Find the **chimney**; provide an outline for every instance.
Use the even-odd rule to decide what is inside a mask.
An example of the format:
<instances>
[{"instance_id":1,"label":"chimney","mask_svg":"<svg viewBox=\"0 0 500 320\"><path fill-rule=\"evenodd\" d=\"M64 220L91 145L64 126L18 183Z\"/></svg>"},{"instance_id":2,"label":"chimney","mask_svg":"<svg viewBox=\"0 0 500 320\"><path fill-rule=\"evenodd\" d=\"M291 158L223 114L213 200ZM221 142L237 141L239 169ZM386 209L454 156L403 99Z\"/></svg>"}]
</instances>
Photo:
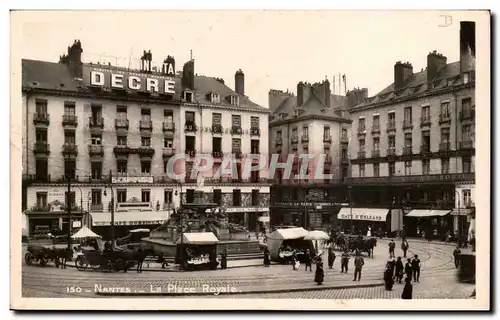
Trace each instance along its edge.
<instances>
[{"instance_id":1,"label":"chimney","mask_svg":"<svg viewBox=\"0 0 500 320\"><path fill-rule=\"evenodd\" d=\"M328 109L330 106L330 98L331 94L330 89L330 84L328 80L325 80L319 83L315 83L312 87L313 92ZM308 101L305 98L304 101Z\"/></svg>"},{"instance_id":2,"label":"chimney","mask_svg":"<svg viewBox=\"0 0 500 320\"><path fill-rule=\"evenodd\" d=\"M438 75L441 70L445 67L447 62L447 58L441 54L434 50L434 51L428 54L427 57L427 81L430 82L434 80Z\"/></svg>"},{"instance_id":3,"label":"chimney","mask_svg":"<svg viewBox=\"0 0 500 320\"><path fill-rule=\"evenodd\" d=\"M244 84L244 74L242 70L240 68L235 74L235 92L243 96L245 95Z\"/></svg>"},{"instance_id":4,"label":"chimney","mask_svg":"<svg viewBox=\"0 0 500 320\"><path fill-rule=\"evenodd\" d=\"M194 60L189 60L191 61L186 62L183 67L182 78L182 84L183 88L187 88L193 90L194 90L194 81L195 77L194 68Z\"/></svg>"},{"instance_id":5,"label":"chimney","mask_svg":"<svg viewBox=\"0 0 500 320\"><path fill-rule=\"evenodd\" d=\"M346 95L347 99L347 104L348 108L352 108L362 103L368 96L368 89L366 88L355 88L354 90L350 91L348 91Z\"/></svg>"},{"instance_id":6,"label":"chimney","mask_svg":"<svg viewBox=\"0 0 500 320\"><path fill-rule=\"evenodd\" d=\"M405 83L408 79L410 77L413 75L413 68L411 64L409 62L403 63L399 60L394 66L394 89L397 90L401 89L404 87Z\"/></svg>"},{"instance_id":7,"label":"chimney","mask_svg":"<svg viewBox=\"0 0 500 320\"><path fill-rule=\"evenodd\" d=\"M461 21L460 24L460 73L463 80L463 73L475 70L475 56L476 52L475 45L476 47L475 34L475 22L469 21Z\"/></svg>"},{"instance_id":8,"label":"chimney","mask_svg":"<svg viewBox=\"0 0 500 320\"><path fill-rule=\"evenodd\" d=\"M310 96L313 89L312 85L309 83L300 81L297 85L297 107L298 107L302 106L305 102L307 102Z\"/></svg>"},{"instance_id":9,"label":"chimney","mask_svg":"<svg viewBox=\"0 0 500 320\"><path fill-rule=\"evenodd\" d=\"M72 75L76 78L82 78L83 69L82 56L82 52L83 52L80 40L74 40L74 42L67 50L67 55L60 56L59 62L67 65Z\"/></svg>"},{"instance_id":10,"label":"chimney","mask_svg":"<svg viewBox=\"0 0 500 320\"><path fill-rule=\"evenodd\" d=\"M288 92L282 92L284 91L280 90L271 89L268 94L268 103L269 109L273 112L289 97L293 95L287 91Z\"/></svg>"},{"instance_id":11,"label":"chimney","mask_svg":"<svg viewBox=\"0 0 500 320\"><path fill-rule=\"evenodd\" d=\"M164 64L162 68L162 73L169 74L167 75L175 76L175 60L173 56L168 55L166 59L164 60ZM171 69L170 67L171 65Z\"/></svg>"}]
</instances>

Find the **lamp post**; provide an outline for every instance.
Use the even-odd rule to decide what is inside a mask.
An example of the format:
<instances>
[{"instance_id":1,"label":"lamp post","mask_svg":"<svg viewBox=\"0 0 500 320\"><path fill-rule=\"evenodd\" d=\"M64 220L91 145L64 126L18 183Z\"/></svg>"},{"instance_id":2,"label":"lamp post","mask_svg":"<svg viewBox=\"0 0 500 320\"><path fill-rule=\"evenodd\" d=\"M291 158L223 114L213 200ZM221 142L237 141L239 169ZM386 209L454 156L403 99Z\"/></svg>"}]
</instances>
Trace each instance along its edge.
<instances>
[{"instance_id":1,"label":"lamp post","mask_svg":"<svg viewBox=\"0 0 500 320\"><path fill-rule=\"evenodd\" d=\"M455 189L454 188L455 193L457 196L457 201L458 217L457 215L458 228L457 243L461 243L462 239L462 225L460 207L461 207L460 198L460 193Z\"/></svg>"},{"instance_id":2,"label":"lamp post","mask_svg":"<svg viewBox=\"0 0 500 320\"><path fill-rule=\"evenodd\" d=\"M110 175L108 187L110 188L111 196L111 241L112 247L111 245L111 250L113 250L115 243L115 228L114 224L115 216L115 208L114 193L112 185L112 172L110 169ZM108 196L105 188L104 192L104 196Z\"/></svg>"}]
</instances>

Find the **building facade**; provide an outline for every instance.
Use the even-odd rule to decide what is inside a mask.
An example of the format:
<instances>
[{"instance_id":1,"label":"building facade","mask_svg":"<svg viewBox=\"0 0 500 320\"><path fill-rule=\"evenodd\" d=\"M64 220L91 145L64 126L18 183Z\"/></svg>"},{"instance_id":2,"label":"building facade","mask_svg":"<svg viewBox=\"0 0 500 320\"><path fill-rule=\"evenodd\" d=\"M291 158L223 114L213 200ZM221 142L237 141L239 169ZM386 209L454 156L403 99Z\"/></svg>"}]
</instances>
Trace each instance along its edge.
<instances>
[{"instance_id":1,"label":"building facade","mask_svg":"<svg viewBox=\"0 0 500 320\"><path fill-rule=\"evenodd\" d=\"M404 223L406 232L411 235L420 235L422 231L442 234L450 230L457 234L466 234L471 209L474 205L475 163L475 58L472 43L465 44L462 36L460 61L448 63L447 58L435 51L427 54L427 69L414 74L412 64L397 62L394 67L394 82L378 94L367 99L350 110L353 127L353 136L350 145L352 176L349 180L350 202L358 207L399 210L405 216L400 222ZM418 209L425 210L419 213L410 211ZM435 210L436 215L424 211ZM404 226L398 223L397 230Z\"/></svg>"},{"instance_id":2,"label":"building facade","mask_svg":"<svg viewBox=\"0 0 500 320\"><path fill-rule=\"evenodd\" d=\"M153 66L151 52L144 52L139 70L82 62L82 49L80 41L75 41L58 63L23 59L23 210L26 216L26 232L33 233L38 225L67 230L69 218L67 202L71 203L71 219L74 228L87 223L104 235L111 222L111 212L113 208L117 236L131 228L142 226L154 227L166 221L173 209L178 208L181 202L192 202L194 190L203 191L207 201L215 202L226 208L230 220L255 230L259 216L266 215L269 210L269 180L254 175L246 180L239 176L213 179L208 172L202 184L190 176L197 154L209 154L218 159L227 154L237 154L238 159L249 153L268 153L268 110L254 103L244 94L244 74L240 69L235 73L236 91L227 87L222 79L195 75L193 59L184 64L182 71L176 73L174 57L168 56L160 66ZM170 159L179 153L185 156L172 167L168 165ZM170 170L179 175L173 178Z\"/></svg>"},{"instance_id":3,"label":"building facade","mask_svg":"<svg viewBox=\"0 0 500 320\"><path fill-rule=\"evenodd\" d=\"M275 90L269 91L269 105L272 112L269 124L269 142L271 153L280 155L280 162L286 162L288 155L295 155L290 180L285 176L283 169L276 171L274 179L275 183L271 191L271 225L295 225L307 228L328 228L337 224L336 215L346 196L344 182L349 175L348 160L348 138L350 134L350 120L344 116L347 102L346 97L330 94L330 84L327 80L320 83L311 84L300 82L297 86L297 94ZM315 161L309 164L308 169L310 176L305 179L299 178L300 161L297 157L301 154L325 155L323 173L332 175L332 179L314 179Z\"/></svg>"}]
</instances>

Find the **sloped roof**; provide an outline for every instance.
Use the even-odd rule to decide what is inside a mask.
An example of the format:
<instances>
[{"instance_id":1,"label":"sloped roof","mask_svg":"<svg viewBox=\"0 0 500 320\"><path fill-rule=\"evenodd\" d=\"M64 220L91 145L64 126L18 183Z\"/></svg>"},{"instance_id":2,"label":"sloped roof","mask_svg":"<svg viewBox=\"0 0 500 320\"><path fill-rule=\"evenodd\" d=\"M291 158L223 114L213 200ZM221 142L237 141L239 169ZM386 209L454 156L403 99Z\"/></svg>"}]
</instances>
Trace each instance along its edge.
<instances>
[{"instance_id":1,"label":"sloped roof","mask_svg":"<svg viewBox=\"0 0 500 320\"><path fill-rule=\"evenodd\" d=\"M273 239L287 240L288 239L299 239L304 237L308 235L308 231L302 228L303 227L299 227L297 228L277 229L268 236L268 238Z\"/></svg>"}]
</instances>

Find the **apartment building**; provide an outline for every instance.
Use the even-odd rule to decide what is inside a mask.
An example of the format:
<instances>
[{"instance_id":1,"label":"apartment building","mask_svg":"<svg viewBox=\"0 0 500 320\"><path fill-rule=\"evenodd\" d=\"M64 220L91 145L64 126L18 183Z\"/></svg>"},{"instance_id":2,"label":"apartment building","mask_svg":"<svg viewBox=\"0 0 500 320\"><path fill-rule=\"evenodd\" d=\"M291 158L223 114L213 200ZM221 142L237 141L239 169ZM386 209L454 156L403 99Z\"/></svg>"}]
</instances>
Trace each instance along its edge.
<instances>
[{"instance_id":1,"label":"apartment building","mask_svg":"<svg viewBox=\"0 0 500 320\"><path fill-rule=\"evenodd\" d=\"M145 227L153 228L166 221L174 208L178 208L182 201L191 203L195 189L204 192L207 201L218 203L227 209L230 219L254 228L260 215L269 211L269 182L255 175L250 180L221 178L216 180L207 178L201 186L191 179L191 170L197 153L208 153L218 157L225 153L267 153L268 110L252 102L244 93L244 74L240 69L235 73L236 91L227 87L222 79L195 75L193 60L186 62L181 72L176 72L174 58L169 56L158 66L153 65L151 52L144 52L139 71L116 66L82 62L82 47L80 41L75 41L58 63L30 60L22 60L23 130L23 209L29 233L39 224L68 230L67 198L71 203L73 228L87 223L105 237L111 218L111 209L114 204L116 236L130 228ZM182 179L172 179L167 165L170 158L179 153L186 155L186 159L176 163L175 169ZM68 198L68 179L71 183Z\"/></svg>"},{"instance_id":2,"label":"apartment building","mask_svg":"<svg viewBox=\"0 0 500 320\"><path fill-rule=\"evenodd\" d=\"M474 44L464 42L461 36L460 61L449 63L444 55L434 51L427 55L427 69L415 73L410 63L397 62L394 66L394 81L385 89L350 110L353 127L353 139L349 146L352 166L352 177L349 181L350 202L368 212L374 208L385 208L384 215L388 214L391 209L405 215L404 219L400 219L397 228L401 229L404 220L408 234L417 235L424 229L431 232L444 232L452 230L457 234L466 232L473 201L475 177L475 67Z\"/></svg>"},{"instance_id":3,"label":"apartment building","mask_svg":"<svg viewBox=\"0 0 500 320\"><path fill-rule=\"evenodd\" d=\"M272 154L280 154L280 162L286 162L288 155L295 155L293 164L291 180L284 176L284 170L277 170L271 192L271 225L297 225L309 228L327 228L336 224L336 216L341 204L345 199L344 181L348 176L348 138L350 134L350 120L344 116L347 102L346 97L331 94L329 81L325 80L314 84L299 82L297 86L297 94L275 90L269 91L269 106L272 112L269 124L269 144ZM305 180L298 177L301 163L297 157L301 154L325 154L324 173L332 175L333 179L314 179L314 162L309 164L308 170L311 176Z\"/></svg>"}]
</instances>

